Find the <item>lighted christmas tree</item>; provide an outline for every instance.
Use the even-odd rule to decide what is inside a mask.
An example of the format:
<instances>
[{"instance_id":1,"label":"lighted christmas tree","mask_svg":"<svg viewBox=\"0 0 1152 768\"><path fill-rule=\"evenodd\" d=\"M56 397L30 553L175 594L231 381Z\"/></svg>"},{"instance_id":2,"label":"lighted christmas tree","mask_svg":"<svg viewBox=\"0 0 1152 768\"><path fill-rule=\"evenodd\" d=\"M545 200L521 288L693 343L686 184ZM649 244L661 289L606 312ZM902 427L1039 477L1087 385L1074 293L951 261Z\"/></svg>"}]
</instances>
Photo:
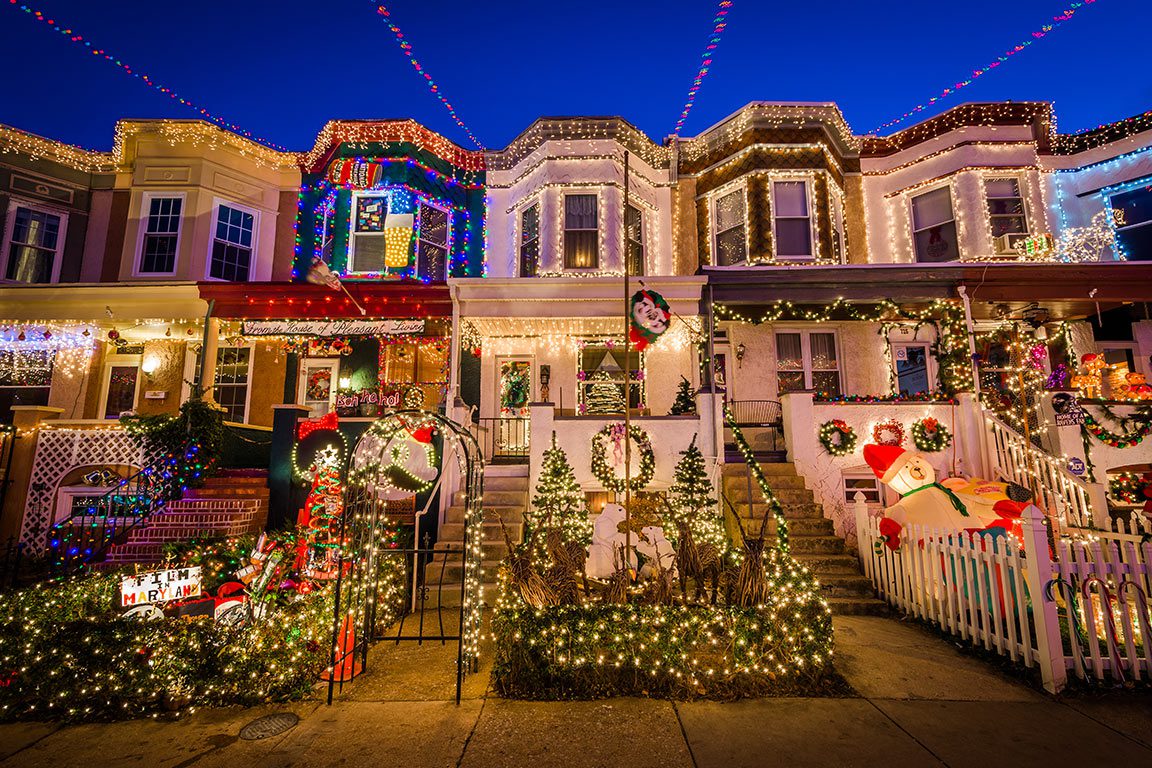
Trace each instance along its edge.
<instances>
[{"instance_id":1,"label":"lighted christmas tree","mask_svg":"<svg viewBox=\"0 0 1152 768\"><path fill-rule=\"evenodd\" d=\"M334 578L339 546L339 520L343 513L343 488L340 480L339 453L331 447L318 452L312 468L314 473L312 485L304 505L308 515L308 559L306 571L312 578Z\"/></svg>"},{"instance_id":2,"label":"lighted christmas tree","mask_svg":"<svg viewBox=\"0 0 1152 768\"><path fill-rule=\"evenodd\" d=\"M670 415L696 415L696 405L690 382L686 378L682 376L679 384L674 402L670 411Z\"/></svg>"},{"instance_id":3,"label":"lighted christmas tree","mask_svg":"<svg viewBox=\"0 0 1152 768\"><path fill-rule=\"evenodd\" d=\"M587 414L596 415L619 414L624 412L625 404L621 383L613 380L610 374L604 371L596 371L588 377L589 384L585 390L585 409Z\"/></svg>"},{"instance_id":4,"label":"lighted christmas tree","mask_svg":"<svg viewBox=\"0 0 1152 768\"><path fill-rule=\"evenodd\" d=\"M674 482L669 491L669 503L673 526L666 526L665 530L668 537L679 536L678 531L670 529L684 525L688 527L697 545L708 543L714 544L720 552L726 551L728 547L722 514L717 505L717 500L712 497L713 487L707 476L705 461L694 436L687 450L681 452L681 458L674 469Z\"/></svg>"},{"instance_id":5,"label":"lighted christmas tree","mask_svg":"<svg viewBox=\"0 0 1152 768\"><path fill-rule=\"evenodd\" d=\"M552 526L560 530L563 541L586 545L590 543L592 529L585 506L585 498L565 453L557 444L555 433L552 433L551 447L544 451L541 470L530 509L525 516L526 538L535 537L537 549L542 551L546 529Z\"/></svg>"}]
</instances>

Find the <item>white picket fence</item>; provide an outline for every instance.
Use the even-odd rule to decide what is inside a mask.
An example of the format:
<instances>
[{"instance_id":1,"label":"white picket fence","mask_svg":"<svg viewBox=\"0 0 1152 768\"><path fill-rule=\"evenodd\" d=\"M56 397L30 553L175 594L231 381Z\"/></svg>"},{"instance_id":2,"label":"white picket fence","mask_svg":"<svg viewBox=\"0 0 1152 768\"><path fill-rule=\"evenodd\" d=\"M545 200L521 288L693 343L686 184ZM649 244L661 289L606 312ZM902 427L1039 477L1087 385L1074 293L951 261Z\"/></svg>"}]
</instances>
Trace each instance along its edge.
<instances>
[{"instance_id":1,"label":"white picket fence","mask_svg":"<svg viewBox=\"0 0 1152 768\"><path fill-rule=\"evenodd\" d=\"M1152 594L1152 542L1142 542L1139 534L1067 529L1052 549L1046 517L1038 507L1029 505L1024 514L1022 544L1001 536L938 531L909 526L902 533L902 545L894 551L881 541L878 518L871 515L861 493L855 506L859 552L864 570L882 599L903 612L937 625L945 632L1029 667L1039 667L1045 688L1055 693L1065 685L1069 673L1086 680L1145 681L1152 679L1152 624L1148 596Z\"/></svg>"}]
</instances>

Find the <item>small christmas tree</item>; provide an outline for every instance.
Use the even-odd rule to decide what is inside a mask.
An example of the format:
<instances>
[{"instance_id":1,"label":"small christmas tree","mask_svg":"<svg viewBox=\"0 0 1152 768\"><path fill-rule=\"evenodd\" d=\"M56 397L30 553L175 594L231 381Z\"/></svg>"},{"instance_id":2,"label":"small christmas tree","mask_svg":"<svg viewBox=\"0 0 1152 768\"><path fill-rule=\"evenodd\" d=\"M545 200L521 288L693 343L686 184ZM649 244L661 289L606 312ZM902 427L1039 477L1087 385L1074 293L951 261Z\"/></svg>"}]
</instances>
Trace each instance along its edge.
<instances>
[{"instance_id":1,"label":"small christmas tree","mask_svg":"<svg viewBox=\"0 0 1152 768\"><path fill-rule=\"evenodd\" d=\"M604 371L597 371L590 375L588 379L590 383L585 390L585 404L586 413L593 415L618 414L624 412L625 404L621 383L613 380L610 374Z\"/></svg>"},{"instance_id":2,"label":"small christmas tree","mask_svg":"<svg viewBox=\"0 0 1152 768\"><path fill-rule=\"evenodd\" d=\"M545 450L540 474L531 503L531 508L525 516L526 538L535 537L537 550L542 552L543 538L547 528L554 527L559 530L564 541L588 545L591 541L591 526L585 506L585 498L565 453L557 444L555 433L552 433L551 448Z\"/></svg>"},{"instance_id":3,"label":"small christmas tree","mask_svg":"<svg viewBox=\"0 0 1152 768\"><path fill-rule=\"evenodd\" d=\"M686 378L682 376L679 384L674 402L670 411L670 415L696 415L696 405L690 382Z\"/></svg>"},{"instance_id":4,"label":"small christmas tree","mask_svg":"<svg viewBox=\"0 0 1152 768\"><path fill-rule=\"evenodd\" d=\"M669 491L669 503L673 517L672 523L676 525L687 525L697 545L708 543L713 543L722 554L728 547L722 515L717 506L717 500L711 497L713 487L707 476L704 458L696 443L696 435L686 450L682 452L674 471L674 482ZM666 530L666 536L677 535L677 530Z\"/></svg>"},{"instance_id":5,"label":"small christmas tree","mask_svg":"<svg viewBox=\"0 0 1152 768\"><path fill-rule=\"evenodd\" d=\"M314 474L312 485L305 502L308 518L307 546L309 551L306 572L314 578L332 578L335 574L335 564L338 560L339 536L339 520L343 513L343 488L340 480L339 455L334 449L329 448L319 452L312 467Z\"/></svg>"}]
</instances>

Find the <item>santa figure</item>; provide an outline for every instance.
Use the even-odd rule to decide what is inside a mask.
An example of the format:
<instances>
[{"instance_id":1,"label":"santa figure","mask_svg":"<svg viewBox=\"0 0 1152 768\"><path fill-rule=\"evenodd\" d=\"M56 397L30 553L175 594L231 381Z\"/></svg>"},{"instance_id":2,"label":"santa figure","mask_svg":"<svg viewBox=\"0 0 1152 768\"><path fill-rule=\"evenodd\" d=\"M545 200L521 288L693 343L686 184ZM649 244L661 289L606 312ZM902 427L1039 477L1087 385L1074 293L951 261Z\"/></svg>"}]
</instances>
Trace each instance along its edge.
<instances>
[{"instance_id":1,"label":"santa figure","mask_svg":"<svg viewBox=\"0 0 1152 768\"><path fill-rule=\"evenodd\" d=\"M960 531L1020 535L1020 516L1029 501L1016 491L1020 486L1012 486L1016 500L1009 496L1010 484L973 479L949 478L937 483L935 470L923 456L912 453L898 446L868 444L863 447L864 458L878 478L901 495L901 501L885 510L879 526L885 544L895 550L901 545L905 526L914 525L943 532Z\"/></svg>"}]
</instances>

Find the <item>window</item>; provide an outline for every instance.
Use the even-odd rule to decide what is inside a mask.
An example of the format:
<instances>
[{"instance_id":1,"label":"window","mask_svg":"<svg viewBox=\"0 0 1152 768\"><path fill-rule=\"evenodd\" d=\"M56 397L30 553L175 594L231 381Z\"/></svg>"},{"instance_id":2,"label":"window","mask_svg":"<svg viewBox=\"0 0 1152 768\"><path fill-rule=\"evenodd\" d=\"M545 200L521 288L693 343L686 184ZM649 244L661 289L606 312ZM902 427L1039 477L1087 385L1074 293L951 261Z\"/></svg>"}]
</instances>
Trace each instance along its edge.
<instances>
[{"instance_id":1,"label":"window","mask_svg":"<svg viewBox=\"0 0 1152 768\"><path fill-rule=\"evenodd\" d=\"M1127 366L1127 372L1143 373L1138 345L1133 343L1107 341L1109 342L1098 342L1099 351L1107 365L1111 366L1120 364Z\"/></svg>"},{"instance_id":2,"label":"window","mask_svg":"<svg viewBox=\"0 0 1152 768\"><path fill-rule=\"evenodd\" d=\"M105 370L105 387L101 419L118 419L122 414L134 410L139 381L139 369L140 363L138 355L111 355Z\"/></svg>"},{"instance_id":3,"label":"window","mask_svg":"<svg viewBox=\"0 0 1152 768\"><path fill-rule=\"evenodd\" d=\"M713 216L715 235L715 264L719 266L728 266L744 262L747 258L745 189L741 188L717 198L715 202Z\"/></svg>"},{"instance_id":4,"label":"window","mask_svg":"<svg viewBox=\"0 0 1152 768\"><path fill-rule=\"evenodd\" d=\"M7 280L28 283L49 283L57 281L60 270L60 257L64 240L66 217L39 209L17 205L12 208L9 214L6 230L9 234L6 245L6 264L4 276Z\"/></svg>"},{"instance_id":5,"label":"window","mask_svg":"<svg viewBox=\"0 0 1152 768\"><path fill-rule=\"evenodd\" d=\"M845 262L843 207L843 198L839 193L834 191L830 197L832 228L832 257L835 262L840 263Z\"/></svg>"},{"instance_id":6,"label":"window","mask_svg":"<svg viewBox=\"0 0 1152 768\"><path fill-rule=\"evenodd\" d=\"M40 350L19 352L0 350L0 423L11 423L11 405L47 405L49 401L55 352L48 350Z\"/></svg>"},{"instance_id":7,"label":"window","mask_svg":"<svg viewBox=\"0 0 1152 768\"><path fill-rule=\"evenodd\" d=\"M385 266L386 242L384 232L388 211L388 197L380 195L354 195L353 200L353 216L351 242L349 250L350 260L349 272L384 272Z\"/></svg>"},{"instance_id":8,"label":"window","mask_svg":"<svg viewBox=\"0 0 1152 768\"><path fill-rule=\"evenodd\" d=\"M574 194L564 196L564 265L566 269L596 269L599 265L598 195L594 194Z\"/></svg>"},{"instance_id":9,"label":"window","mask_svg":"<svg viewBox=\"0 0 1152 768\"><path fill-rule=\"evenodd\" d=\"M540 207L538 203L530 206L522 211L520 217L519 273L520 277L536 277L539 270L540 242Z\"/></svg>"},{"instance_id":10,"label":"window","mask_svg":"<svg viewBox=\"0 0 1152 768\"><path fill-rule=\"evenodd\" d=\"M144 200L144 211L143 232L140 250L139 273L170 274L175 271L178 240L182 210L183 198L174 196L146 196Z\"/></svg>"},{"instance_id":11,"label":"window","mask_svg":"<svg viewBox=\"0 0 1152 768\"><path fill-rule=\"evenodd\" d=\"M1013 386L1012 358L1008 343L1002 338L991 338L977 337L976 344L976 356L981 388L985 390L996 390L1002 392L1010 392Z\"/></svg>"},{"instance_id":12,"label":"window","mask_svg":"<svg viewBox=\"0 0 1152 768\"><path fill-rule=\"evenodd\" d=\"M878 480L872 472L859 471L861 472L844 472L843 477L843 483L844 499L847 504L855 504L855 497L858 492L863 493L865 503L871 506L877 506L881 504L882 498Z\"/></svg>"},{"instance_id":13,"label":"window","mask_svg":"<svg viewBox=\"0 0 1152 768\"><path fill-rule=\"evenodd\" d=\"M1024 203L1020 190L1019 180L1015 178L985 179L985 190L992 237L995 239L1007 234L1028 234Z\"/></svg>"},{"instance_id":14,"label":"window","mask_svg":"<svg viewBox=\"0 0 1152 768\"><path fill-rule=\"evenodd\" d=\"M217 360L213 398L225 412L225 420L241 423L246 422L246 415L251 357L251 349L247 347L220 347L217 352Z\"/></svg>"},{"instance_id":15,"label":"window","mask_svg":"<svg viewBox=\"0 0 1152 768\"><path fill-rule=\"evenodd\" d=\"M1117 242L1119 252L1127 259L1138 261L1152 261L1152 182L1138 188L1110 197Z\"/></svg>"},{"instance_id":16,"label":"window","mask_svg":"<svg viewBox=\"0 0 1152 768\"><path fill-rule=\"evenodd\" d=\"M778 259L809 259L813 257L811 224L808 201L807 181L778 181L773 183L773 230L775 242L775 254Z\"/></svg>"},{"instance_id":17,"label":"window","mask_svg":"<svg viewBox=\"0 0 1152 768\"><path fill-rule=\"evenodd\" d=\"M443 398L448 373L448 356L447 345L436 343L381 343L378 358L378 381L383 402L393 398L405 408L411 394L419 390L420 395L417 399L421 407L433 410L438 408Z\"/></svg>"},{"instance_id":18,"label":"window","mask_svg":"<svg viewBox=\"0 0 1152 768\"><path fill-rule=\"evenodd\" d=\"M925 343L892 343L892 357L896 375L898 394L907 395L927 392L933 389L934 378L931 374L929 345Z\"/></svg>"},{"instance_id":19,"label":"window","mask_svg":"<svg viewBox=\"0 0 1152 768\"><path fill-rule=\"evenodd\" d=\"M960 255L957 242L956 225L954 219L949 187L941 187L912 198L911 202L914 250L917 262L942 262L958 260Z\"/></svg>"},{"instance_id":20,"label":"window","mask_svg":"<svg viewBox=\"0 0 1152 768\"><path fill-rule=\"evenodd\" d=\"M450 220L448 211L421 201L418 207L418 224L417 255L418 275L427 280L441 282L446 279L449 248Z\"/></svg>"},{"instance_id":21,"label":"window","mask_svg":"<svg viewBox=\"0 0 1152 768\"><path fill-rule=\"evenodd\" d=\"M245 281L249 280L253 250L253 239L255 218L254 214L231 204L220 203L217 207L216 224L212 246L209 273L210 278L232 281Z\"/></svg>"},{"instance_id":22,"label":"window","mask_svg":"<svg viewBox=\"0 0 1152 768\"><path fill-rule=\"evenodd\" d=\"M643 222L642 212L636 207L629 205L626 211L625 221L626 239L626 255L628 262L629 275L644 276L645 256Z\"/></svg>"},{"instance_id":23,"label":"window","mask_svg":"<svg viewBox=\"0 0 1152 768\"><path fill-rule=\"evenodd\" d=\"M625 352L622 342L609 347L602 339L585 345L580 352L577 380L581 412L589 415L624 413L625 388L628 390L629 408L641 408L644 397L643 353L631 348L627 366L631 374L629 386L625 387Z\"/></svg>"},{"instance_id":24,"label":"window","mask_svg":"<svg viewBox=\"0 0 1152 768\"><path fill-rule=\"evenodd\" d=\"M841 395L841 387L837 353L836 334L832 332L793 331L776 333L778 388L779 394L808 389L812 389L831 395Z\"/></svg>"}]
</instances>

